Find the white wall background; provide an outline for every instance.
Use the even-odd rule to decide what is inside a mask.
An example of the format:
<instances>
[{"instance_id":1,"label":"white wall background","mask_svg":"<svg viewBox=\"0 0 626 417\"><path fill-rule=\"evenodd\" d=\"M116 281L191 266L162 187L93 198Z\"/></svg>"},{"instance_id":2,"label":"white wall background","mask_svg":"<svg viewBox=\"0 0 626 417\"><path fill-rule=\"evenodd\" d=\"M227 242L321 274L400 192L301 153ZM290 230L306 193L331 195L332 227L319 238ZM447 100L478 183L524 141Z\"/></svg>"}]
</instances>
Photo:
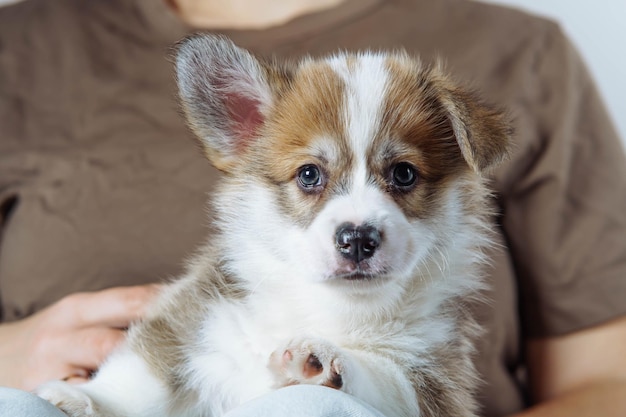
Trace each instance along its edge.
<instances>
[{"instance_id":1,"label":"white wall background","mask_svg":"<svg viewBox=\"0 0 626 417\"><path fill-rule=\"evenodd\" d=\"M504 4L549 17L559 22L581 52L594 76L620 134L623 142L626 147L626 0L604 0L600 1L586 0L481 0L486 2Z\"/></svg>"},{"instance_id":2,"label":"white wall background","mask_svg":"<svg viewBox=\"0 0 626 417\"><path fill-rule=\"evenodd\" d=\"M604 0L600 1L586 0L481 0L487 2L504 4L547 16L561 23L565 31L579 48L596 80L623 141L626 146L626 0ZM18 0L0 0L0 6L17 1Z\"/></svg>"}]
</instances>

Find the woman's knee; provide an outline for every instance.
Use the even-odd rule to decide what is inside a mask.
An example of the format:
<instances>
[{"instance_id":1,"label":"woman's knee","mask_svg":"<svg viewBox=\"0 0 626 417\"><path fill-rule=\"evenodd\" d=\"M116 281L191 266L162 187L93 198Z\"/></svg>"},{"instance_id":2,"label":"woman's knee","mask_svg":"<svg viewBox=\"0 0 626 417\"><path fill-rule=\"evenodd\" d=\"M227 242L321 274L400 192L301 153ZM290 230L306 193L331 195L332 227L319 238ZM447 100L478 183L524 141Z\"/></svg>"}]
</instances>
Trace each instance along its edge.
<instances>
[{"instance_id":1,"label":"woman's knee","mask_svg":"<svg viewBox=\"0 0 626 417\"><path fill-rule=\"evenodd\" d=\"M306 417L384 417L381 413L370 406L354 397L337 390L321 386L309 385L295 385L277 390L244 404L227 414L227 417L291 417L295 416Z\"/></svg>"}]
</instances>

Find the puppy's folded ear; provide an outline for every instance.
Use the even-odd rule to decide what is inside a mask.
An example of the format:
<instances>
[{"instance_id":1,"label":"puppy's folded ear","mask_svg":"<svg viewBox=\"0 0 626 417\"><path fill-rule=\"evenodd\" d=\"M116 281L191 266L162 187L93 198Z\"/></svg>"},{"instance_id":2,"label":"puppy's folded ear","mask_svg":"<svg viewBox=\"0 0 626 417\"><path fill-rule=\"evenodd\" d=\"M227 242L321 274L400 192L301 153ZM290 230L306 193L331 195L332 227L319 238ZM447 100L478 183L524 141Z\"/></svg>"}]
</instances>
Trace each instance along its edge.
<instances>
[{"instance_id":1,"label":"puppy's folded ear","mask_svg":"<svg viewBox=\"0 0 626 417\"><path fill-rule=\"evenodd\" d=\"M486 103L474 92L461 89L445 80L440 86L440 101L447 112L456 140L467 163L475 172L480 173L488 171L496 166L508 156L510 140L513 131L507 115L500 110Z\"/></svg>"},{"instance_id":2,"label":"puppy's folded ear","mask_svg":"<svg viewBox=\"0 0 626 417\"><path fill-rule=\"evenodd\" d=\"M209 159L218 169L227 170L233 163L238 155L257 134L264 121L273 98L267 79L267 71L259 61L248 52L236 46L229 40L223 37L208 35L194 35L180 42L177 50L176 65L179 93L188 123L201 142Z\"/></svg>"}]
</instances>

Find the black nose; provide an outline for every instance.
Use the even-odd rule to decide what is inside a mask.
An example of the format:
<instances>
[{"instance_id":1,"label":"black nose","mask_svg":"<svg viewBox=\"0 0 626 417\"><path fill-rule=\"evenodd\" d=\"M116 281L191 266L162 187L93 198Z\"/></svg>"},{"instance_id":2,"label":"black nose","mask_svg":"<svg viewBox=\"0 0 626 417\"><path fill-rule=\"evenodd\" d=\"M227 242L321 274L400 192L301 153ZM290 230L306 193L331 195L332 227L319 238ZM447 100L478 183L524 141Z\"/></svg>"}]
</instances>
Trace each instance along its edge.
<instances>
[{"instance_id":1,"label":"black nose","mask_svg":"<svg viewBox=\"0 0 626 417\"><path fill-rule=\"evenodd\" d=\"M376 250L379 246L381 242L381 233L371 225L357 226L351 223L344 223L337 228L336 235L336 248L344 257L358 263L373 256Z\"/></svg>"}]
</instances>

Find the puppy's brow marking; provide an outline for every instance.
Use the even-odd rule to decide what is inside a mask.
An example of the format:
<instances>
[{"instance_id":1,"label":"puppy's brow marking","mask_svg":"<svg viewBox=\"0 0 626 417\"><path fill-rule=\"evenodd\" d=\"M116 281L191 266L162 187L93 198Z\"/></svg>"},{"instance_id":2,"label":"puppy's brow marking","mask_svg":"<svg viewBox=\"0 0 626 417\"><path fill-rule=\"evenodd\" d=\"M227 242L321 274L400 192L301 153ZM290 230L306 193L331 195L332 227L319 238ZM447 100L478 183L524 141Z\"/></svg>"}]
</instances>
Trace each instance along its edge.
<instances>
[{"instance_id":1,"label":"puppy's brow marking","mask_svg":"<svg viewBox=\"0 0 626 417\"><path fill-rule=\"evenodd\" d=\"M343 56L335 57L331 62L332 68L340 75L346 86L344 94L345 107L343 113L343 119L346 126L350 149L356 163L354 171L352 175L354 187L364 187L368 182L368 168L366 164L367 154L370 150L372 141L377 134L380 125L381 109L386 92L387 72L384 64L385 60L383 56L365 53L355 58L347 59Z\"/></svg>"}]
</instances>

